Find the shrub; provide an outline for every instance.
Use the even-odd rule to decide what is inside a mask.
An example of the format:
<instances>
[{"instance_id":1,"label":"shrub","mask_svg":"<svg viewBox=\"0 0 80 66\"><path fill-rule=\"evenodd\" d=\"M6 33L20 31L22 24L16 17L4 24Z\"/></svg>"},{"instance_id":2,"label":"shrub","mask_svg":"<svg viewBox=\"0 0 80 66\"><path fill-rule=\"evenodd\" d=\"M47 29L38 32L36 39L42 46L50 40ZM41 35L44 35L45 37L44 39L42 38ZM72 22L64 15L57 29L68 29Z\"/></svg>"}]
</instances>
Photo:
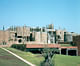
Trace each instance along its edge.
<instances>
[{"instance_id":1,"label":"shrub","mask_svg":"<svg viewBox=\"0 0 80 66\"><path fill-rule=\"evenodd\" d=\"M10 47L14 48L24 51L26 50L26 44L14 44Z\"/></svg>"}]
</instances>

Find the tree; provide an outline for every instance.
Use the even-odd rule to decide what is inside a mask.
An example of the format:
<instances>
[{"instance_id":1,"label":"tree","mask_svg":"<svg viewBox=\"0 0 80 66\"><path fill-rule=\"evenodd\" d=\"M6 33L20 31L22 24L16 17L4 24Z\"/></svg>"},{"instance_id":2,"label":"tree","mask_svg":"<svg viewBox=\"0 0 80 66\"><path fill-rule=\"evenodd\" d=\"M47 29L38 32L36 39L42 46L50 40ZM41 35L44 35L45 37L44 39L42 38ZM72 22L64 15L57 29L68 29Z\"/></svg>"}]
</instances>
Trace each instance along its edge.
<instances>
[{"instance_id":1,"label":"tree","mask_svg":"<svg viewBox=\"0 0 80 66\"><path fill-rule=\"evenodd\" d=\"M41 66L54 66L54 62L52 62L52 58L56 52L59 52L59 50L55 48L44 48L42 52L43 56L45 59L41 64Z\"/></svg>"}]
</instances>

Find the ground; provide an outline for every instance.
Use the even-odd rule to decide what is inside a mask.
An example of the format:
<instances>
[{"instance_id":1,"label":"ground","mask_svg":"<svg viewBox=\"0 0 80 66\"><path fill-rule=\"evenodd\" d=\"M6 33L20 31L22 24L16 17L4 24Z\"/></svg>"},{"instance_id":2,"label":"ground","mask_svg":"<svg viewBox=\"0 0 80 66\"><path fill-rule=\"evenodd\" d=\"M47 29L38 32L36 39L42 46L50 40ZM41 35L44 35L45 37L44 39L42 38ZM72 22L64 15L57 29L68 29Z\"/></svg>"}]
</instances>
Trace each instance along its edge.
<instances>
[{"instance_id":1,"label":"ground","mask_svg":"<svg viewBox=\"0 0 80 66\"><path fill-rule=\"evenodd\" d=\"M34 54L30 52L26 52L22 51L12 48L5 48L7 49L18 55L28 61L38 66L40 65L40 64L44 59L41 54Z\"/></svg>"},{"instance_id":2,"label":"ground","mask_svg":"<svg viewBox=\"0 0 80 66\"><path fill-rule=\"evenodd\" d=\"M72 56L60 55L55 55L54 59L55 57L55 66L80 66L80 56Z\"/></svg>"},{"instance_id":3,"label":"ground","mask_svg":"<svg viewBox=\"0 0 80 66\"><path fill-rule=\"evenodd\" d=\"M67 56L67 55L58 55L57 53L52 59L53 61L55 61L55 66L80 66L80 56ZM9 50L24 58L23 58L36 65L39 66L41 62L44 60L43 56L39 54L33 54L29 52L24 52L13 48L7 48ZM53 59L54 59L54 60Z\"/></svg>"},{"instance_id":4,"label":"ground","mask_svg":"<svg viewBox=\"0 0 80 66\"><path fill-rule=\"evenodd\" d=\"M0 48L0 66L29 66L29 65L20 60L14 56Z\"/></svg>"}]
</instances>

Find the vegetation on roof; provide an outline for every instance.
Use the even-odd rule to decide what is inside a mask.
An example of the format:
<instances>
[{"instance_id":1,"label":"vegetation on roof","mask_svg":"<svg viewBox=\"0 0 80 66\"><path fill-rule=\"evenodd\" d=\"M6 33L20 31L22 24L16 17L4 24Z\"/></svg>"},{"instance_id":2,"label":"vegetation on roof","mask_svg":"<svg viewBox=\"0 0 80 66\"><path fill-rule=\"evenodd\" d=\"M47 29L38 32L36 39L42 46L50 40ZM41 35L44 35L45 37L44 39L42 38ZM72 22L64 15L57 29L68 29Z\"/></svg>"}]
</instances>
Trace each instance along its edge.
<instances>
[{"instance_id":1,"label":"vegetation on roof","mask_svg":"<svg viewBox=\"0 0 80 66\"><path fill-rule=\"evenodd\" d=\"M70 44L59 44L63 47L69 47L73 45Z\"/></svg>"}]
</instances>

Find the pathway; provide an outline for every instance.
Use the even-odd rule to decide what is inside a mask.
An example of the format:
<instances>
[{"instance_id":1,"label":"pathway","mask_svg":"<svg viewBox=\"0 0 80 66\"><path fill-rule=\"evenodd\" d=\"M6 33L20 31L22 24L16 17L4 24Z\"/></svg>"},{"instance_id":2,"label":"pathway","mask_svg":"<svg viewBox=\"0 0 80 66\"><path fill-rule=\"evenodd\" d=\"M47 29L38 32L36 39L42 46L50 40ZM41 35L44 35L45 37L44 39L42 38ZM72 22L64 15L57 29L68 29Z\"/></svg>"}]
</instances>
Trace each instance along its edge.
<instances>
[{"instance_id":1,"label":"pathway","mask_svg":"<svg viewBox=\"0 0 80 66\"><path fill-rule=\"evenodd\" d=\"M37 66L24 59L12 52L4 48L1 48L4 50L8 52L16 57L26 63L30 65L31 66Z\"/></svg>"}]
</instances>

